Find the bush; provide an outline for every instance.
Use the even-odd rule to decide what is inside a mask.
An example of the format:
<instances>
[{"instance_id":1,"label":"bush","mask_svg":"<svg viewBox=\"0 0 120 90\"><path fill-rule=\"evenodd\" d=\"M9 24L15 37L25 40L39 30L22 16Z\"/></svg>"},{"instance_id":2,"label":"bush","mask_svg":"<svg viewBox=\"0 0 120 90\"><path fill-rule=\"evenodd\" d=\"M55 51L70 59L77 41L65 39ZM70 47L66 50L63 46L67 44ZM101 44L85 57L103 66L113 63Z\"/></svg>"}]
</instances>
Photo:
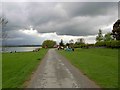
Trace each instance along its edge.
<instances>
[{"instance_id":1,"label":"bush","mask_svg":"<svg viewBox=\"0 0 120 90\"><path fill-rule=\"evenodd\" d=\"M46 40L42 43L42 47L45 48L46 47L51 48L55 47L53 46L56 45L56 41L50 40Z\"/></svg>"},{"instance_id":2,"label":"bush","mask_svg":"<svg viewBox=\"0 0 120 90\"><path fill-rule=\"evenodd\" d=\"M112 48L120 48L120 41L116 40L111 40L113 41L107 41L97 42L96 41L95 46L101 47L105 46L103 47Z\"/></svg>"},{"instance_id":3,"label":"bush","mask_svg":"<svg viewBox=\"0 0 120 90\"><path fill-rule=\"evenodd\" d=\"M95 46L101 47L106 46L106 43L103 41L99 41L101 42L97 42L96 41Z\"/></svg>"},{"instance_id":4,"label":"bush","mask_svg":"<svg viewBox=\"0 0 120 90\"><path fill-rule=\"evenodd\" d=\"M111 40L113 41L103 41L97 42L94 44L79 44L81 45L74 44L74 48L83 48L96 47L101 47L114 48L120 48L120 41L116 40Z\"/></svg>"},{"instance_id":5,"label":"bush","mask_svg":"<svg viewBox=\"0 0 120 90\"><path fill-rule=\"evenodd\" d=\"M111 41L106 41L105 44L106 42L106 47L111 47Z\"/></svg>"},{"instance_id":6,"label":"bush","mask_svg":"<svg viewBox=\"0 0 120 90\"><path fill-rule=\"evenodd\" d=\"M111 42L111 47L114 48L120 48L120 41L116 40L112 41Z\"/></svg>"},{"instance_id":7,"label":"bush","mask_svg":"<svg viewBox=\"0 0 120 90\"><path fill-rule=\"evenodd\" d=\"M80 45L76 45L75 43L74 48L81 48L81 46Z\"/></svg>"}]
</instances>

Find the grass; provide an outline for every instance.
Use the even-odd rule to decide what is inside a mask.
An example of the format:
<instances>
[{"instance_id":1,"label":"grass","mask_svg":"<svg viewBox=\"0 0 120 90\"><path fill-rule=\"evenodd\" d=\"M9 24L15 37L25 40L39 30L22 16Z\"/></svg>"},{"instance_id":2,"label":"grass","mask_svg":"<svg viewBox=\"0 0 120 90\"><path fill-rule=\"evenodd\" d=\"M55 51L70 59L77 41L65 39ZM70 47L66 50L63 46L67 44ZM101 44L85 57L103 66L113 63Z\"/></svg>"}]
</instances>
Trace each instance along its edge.
<instances>
[{"instance_id":1,"label":"grass","mask_svg":"<svg viewBox=\"0 0 120 90\"><path fill-rule=\"evenodd\" d=\"M91 49L75 49L75 51L74 52L60 51L59 52L69 60L72 64L78 68L91 79L97 83L97 84L103 88L118 88L118 51L117 49L97 48L93 48Z\"/></svg>"},{"instance_id":2,"label":"grass","mask_svg":"<svg viewBox=\"0 0 120 90\"><path fill-rule=\"evenodd\" d=\"M0 90L1 90L2 86L2 54L0 52Z\"/></svg>"},{"instance_id":3,"label":"grass","mask_svg":"<svg viewBox=\"0 0 120 90\"><path fill-rule=\"evenodd\" d=\"M41 60L44 56L47 51L47 49L42 49L38 52L27 52L11 53L3 53L2 55L3 59L2 64L2 88L20 88L24 87L24 84L23 84L28 78L29 80L29 78L32 73L37 67L39 64Z\"/></svg>"}]
</instances>

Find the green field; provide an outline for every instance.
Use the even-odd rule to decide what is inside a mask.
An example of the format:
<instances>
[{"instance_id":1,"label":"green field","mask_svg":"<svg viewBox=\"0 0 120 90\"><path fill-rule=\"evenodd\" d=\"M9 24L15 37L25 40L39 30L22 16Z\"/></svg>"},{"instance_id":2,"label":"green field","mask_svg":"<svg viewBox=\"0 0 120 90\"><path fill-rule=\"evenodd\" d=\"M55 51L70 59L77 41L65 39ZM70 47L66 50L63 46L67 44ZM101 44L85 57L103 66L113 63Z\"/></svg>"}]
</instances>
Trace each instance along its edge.
<instances>
[{"instance_id":1,"label":"green field","mask_svg":"<svg viewBox=\"0 0 120 90\"><path fill-rule=\"evenodd\" d=\"M2 56L3 57L2 60L2 85L3 88L16 88L23 87L26 85L22 84L31 77L30 76L35 69L36 69L39 64L41 60L44 56L47 51L47 49L40 49L40 51L38 52L26 52L10 53L3 53Z\"/></svg>"},{"instance_id":2,"label":"green field","mask_svg":"<svg viewBox=\"0 0 120 90\"><path fill-rule=\"evenodd\" d=\"M2 54L0 52L0 90L2 87Z\"/></svg>"},{"instance_id":3,"label":"green field","mask_svg":"<svg viewBox=\"0 0 120 90\"><path fill-rule=\"evenodd\" d=\"M92 80L96 82L97 84L103 88L117 88L118 86L118 50L116 49L99 48L98 48L95 48L91 49L75 49L75 51L73 52L63 51L59 51L62 55L66 57L73 65L80 69L80 71L81 71L86 75Z\"/></svg>"}]
</instances>

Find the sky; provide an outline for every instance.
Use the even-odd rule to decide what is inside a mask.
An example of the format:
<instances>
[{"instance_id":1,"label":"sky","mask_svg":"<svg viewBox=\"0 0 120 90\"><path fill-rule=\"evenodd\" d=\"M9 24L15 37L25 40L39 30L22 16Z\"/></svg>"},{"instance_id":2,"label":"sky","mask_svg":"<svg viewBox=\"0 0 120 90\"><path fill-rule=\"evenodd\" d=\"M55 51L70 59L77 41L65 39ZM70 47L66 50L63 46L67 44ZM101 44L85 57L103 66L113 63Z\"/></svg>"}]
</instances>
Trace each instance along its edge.
<instances>
[{"instance_id":1,"label":"sky","mask_svg":"<svg viewBox=\"0 0 120 90\"><path fill-rule=\"evenodd\" d=\"M85 39L85 43L95 43L95 39L99 29L101 29L104 35L105 33L111 32L113 28L113 24L117 21L118 17L118 3L116 2L1 2L0 6L2 6L2 10L0 11L0 15L4 16L8 21L7 25L6 26L3 30L7 32L8 37L6 43L9 45L27 45L27 44L31 45L42 44L43 41L48 39L53 40L55 40L58 44L62 38L64 40L62 41L66 43L73 39L75 43L78 38L83 38Z\"/></svg>"}]
</instances>

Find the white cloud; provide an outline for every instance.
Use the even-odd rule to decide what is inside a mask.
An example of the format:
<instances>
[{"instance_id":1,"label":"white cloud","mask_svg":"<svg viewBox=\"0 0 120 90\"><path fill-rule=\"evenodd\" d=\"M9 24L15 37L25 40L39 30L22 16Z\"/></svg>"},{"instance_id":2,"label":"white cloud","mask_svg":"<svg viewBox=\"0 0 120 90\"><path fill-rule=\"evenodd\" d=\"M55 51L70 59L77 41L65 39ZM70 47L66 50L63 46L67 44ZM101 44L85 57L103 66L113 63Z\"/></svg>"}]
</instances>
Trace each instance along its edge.
<instances>
[{"instance_id":1,"label":"white cloud","mask_svg":"<svg viewBox=\"0 0 120 90\"><path fill-rule=\"evenodd\" d=\"M31 29L29 30L19 30L20 32L24 34L29 35L35 36L38 35L38 31L36 30Z\"/></svg>"},{"instance_id":2,"label":"white cloud","mask_svg":"<svg viewBox=\"0 0 120 90\"><path fill-rule=\"evenodd\" d=\"M95 43L95 39L96 35L90 36L78 36L64 35L57 35L56 32L46 33L38 33L37 30L29 29L31 30L27 29L29 30L25 29L27 30L20 30L17 32L15 31L9 34L9 35L13 37L8 38L8 44L10 44L14 43L15 45L22 44L43 44L41 43L45 40L53 40L57 42L58 45L62 38L64 42L65 43L69 42L69 40L73 39L74 41L75 42L76 42L78 38L84 38L86 43ZM17 39L16 37L17 35Z\"/></svg>"}]
</instances>

